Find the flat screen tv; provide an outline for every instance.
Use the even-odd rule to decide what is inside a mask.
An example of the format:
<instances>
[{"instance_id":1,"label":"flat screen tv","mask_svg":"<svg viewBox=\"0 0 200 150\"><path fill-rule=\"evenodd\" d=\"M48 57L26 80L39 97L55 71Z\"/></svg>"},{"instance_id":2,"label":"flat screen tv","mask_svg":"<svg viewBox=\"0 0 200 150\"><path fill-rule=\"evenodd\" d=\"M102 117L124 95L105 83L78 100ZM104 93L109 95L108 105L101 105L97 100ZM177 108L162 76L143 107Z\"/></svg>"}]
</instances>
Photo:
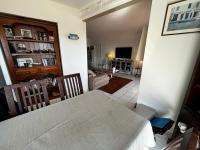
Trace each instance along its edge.
<instances>
[{"instance_id":1,"label":"flat screen tv","mask_svg":"<svg viewBox=\"0 0 200 150\"><path fill-rule=\"evenodd\" d=\"M117 49L116 47L115 56L117 58L122 58L131 59L132 51L132 47L118 47Z\"/></svg>"}]
</instances>

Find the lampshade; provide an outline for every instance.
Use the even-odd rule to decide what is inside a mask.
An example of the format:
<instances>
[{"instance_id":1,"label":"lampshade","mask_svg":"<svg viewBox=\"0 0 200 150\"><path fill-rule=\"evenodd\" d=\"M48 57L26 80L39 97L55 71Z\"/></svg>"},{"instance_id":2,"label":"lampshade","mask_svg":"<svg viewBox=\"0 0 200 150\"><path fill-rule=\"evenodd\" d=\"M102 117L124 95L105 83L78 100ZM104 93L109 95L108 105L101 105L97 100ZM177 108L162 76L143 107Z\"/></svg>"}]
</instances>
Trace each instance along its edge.
<instances>
[{"instance_id":1,"label":"lampshade","mask_svg":"<svg viewBox=\"0 0 200 150\"><path fill-rule=\"evenodd\" d=\"M113 60L115 56L114 52L112 51L108 53L107 56L108 60Z\"/></svg>"}]
</instances>

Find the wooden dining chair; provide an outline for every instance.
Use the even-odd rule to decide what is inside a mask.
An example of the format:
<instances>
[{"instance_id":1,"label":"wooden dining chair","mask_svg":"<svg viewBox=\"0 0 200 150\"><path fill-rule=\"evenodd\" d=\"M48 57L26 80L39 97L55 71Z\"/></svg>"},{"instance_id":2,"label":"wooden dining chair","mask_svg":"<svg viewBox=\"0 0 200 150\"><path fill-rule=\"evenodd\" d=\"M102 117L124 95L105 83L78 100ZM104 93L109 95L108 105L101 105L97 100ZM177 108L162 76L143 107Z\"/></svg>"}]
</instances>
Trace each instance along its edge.
<instances>
[{"instance_id":1,"label":"wooden dining chair","mask_svg":"<svg viewBox=\"0 0 200 150\"><path fill-rule=\"evenodd\" d=\"M11 85L4 87L5 94L8 105L9 111L9 113L11 117L31 111L44 107L50 104L49 101L48 94L46 86L43 82L44 81L34 81L32 82L22 83Z\"/></svg>"},{"instance_id":2,"label":"wooden dining chair","mask_svg":"<svg viewBox=\"0 0 200 150\"><path fill-rule=\"evenodd\" d=\"M63 76L61 77L57 77L57 80L60 93L61 99L62 100L68 99L79 95L82 94L83 94L83 90L80 74L78 73L74 74L72 74Z\"/></svg>"},{"instance_id":3,"label":"wooden dining chair","mask_svg":"<svg viewBox=\"0 0 200 150\"><path fill-rule=\"evenodd\" d=\"M179 136L173 140L164 148L161 150L199 150L199 147L198 146L200 141L199 140L199 134L197 128L192 128L188 130L183 134Z\"/></svg>"}]
</instances>

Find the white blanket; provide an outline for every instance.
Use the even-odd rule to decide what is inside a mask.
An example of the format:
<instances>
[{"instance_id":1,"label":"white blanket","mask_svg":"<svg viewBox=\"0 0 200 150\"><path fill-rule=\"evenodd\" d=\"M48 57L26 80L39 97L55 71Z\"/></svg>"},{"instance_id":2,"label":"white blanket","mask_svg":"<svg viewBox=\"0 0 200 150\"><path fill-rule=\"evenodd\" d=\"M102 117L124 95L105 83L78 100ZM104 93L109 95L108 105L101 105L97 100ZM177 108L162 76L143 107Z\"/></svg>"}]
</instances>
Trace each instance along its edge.
<instances>
[{"instance_id":1,"label":"white blanket","mask_svg":"<svg viewBox=\"0 0 200 150\"><path fill-rule=\"evenodd\" d=\"M46 107L11 119L0 123L0 150L143 150L155 145L152 129L150 123L142 117L133 112L121 104L115 102L101 91L92 91L74 98L57 103Z\"/></svg>"}]
</instances>

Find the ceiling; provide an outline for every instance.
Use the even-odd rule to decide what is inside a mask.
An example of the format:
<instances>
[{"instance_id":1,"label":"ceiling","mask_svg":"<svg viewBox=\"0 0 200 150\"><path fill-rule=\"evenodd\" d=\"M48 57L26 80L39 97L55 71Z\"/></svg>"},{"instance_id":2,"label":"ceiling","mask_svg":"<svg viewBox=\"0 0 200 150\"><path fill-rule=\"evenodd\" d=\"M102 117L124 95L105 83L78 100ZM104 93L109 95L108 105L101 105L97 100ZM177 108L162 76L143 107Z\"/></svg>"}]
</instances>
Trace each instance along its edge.
<instances>
[{"instance_id":1,"label":"ceiling","mask_svg":"<svg viewBox=\"0 0 200 150\"><path fill-rule=\"evenodd\" d=\"M142 0L132 5L127 7L111 13L106 15L87 22L87 34L89 38L94 38L92 37L106 35L118 32L120 33L123 32L133 32L135 33L142 30L143 26L148 25L149 21L151 5L151 0Z\"/></svg>"},{"instance_id":2,"label":"ceiling","mask_svg":"<svg viewBox=\"0 0 200 150\"><path fill-rule=\"evenodd\" d=\"M52 0L66 5L73 7L74 8L75 8L79 9L91 2L94 0Z\"/></svg>"}]
</instances>

